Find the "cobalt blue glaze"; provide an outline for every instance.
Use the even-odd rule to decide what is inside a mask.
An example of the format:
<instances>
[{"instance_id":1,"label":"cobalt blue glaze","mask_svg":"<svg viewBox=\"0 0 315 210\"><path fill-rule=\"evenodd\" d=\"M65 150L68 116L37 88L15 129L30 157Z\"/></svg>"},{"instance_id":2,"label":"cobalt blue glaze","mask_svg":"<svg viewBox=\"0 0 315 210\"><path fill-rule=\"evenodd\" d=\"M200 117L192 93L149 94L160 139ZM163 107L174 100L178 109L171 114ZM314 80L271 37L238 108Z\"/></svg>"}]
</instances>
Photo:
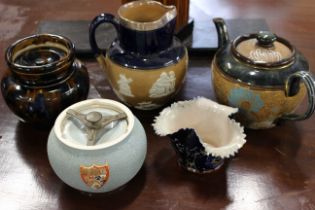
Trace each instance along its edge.
<instances>
[{"instance_id":1,"label":"cobalt blue glaze","mask_svg":"<svg viewBox=\"0 0 315 210\"><path fill-rule=\"evenodd\" d=\"M127 28L122 25L120 25L118 33L120 42L122 47L127 51L140 54L150 54L165 50L172 44L173 39L173 35L176 22L176 18L175 18L169 22L164 26L155 30L147 31L140 31L134 30Z\"/></svg>"},{"instance_id":2,"label":"cobalt blue glaze","mask_svg":"<svg viewBox=\"0 0 315 210\"><path fill-rule=\"evenodd\" d=\"M108 23L112 24L115 28L117 32L119 42L121 46L125 51L129 51L130 53L143 54L150 54L165 50L171 46L173 41L173 36L176 22L176 18L172 19L172 20L162 27L154 30L145 31L141 31L133 29L128 28L120 24L119 23L112 14L102 13L93 19L90 25L89 36L90 44L93 51L96 55L98 55L105 52L101 50L97 45L95 38L95 33L96 29L100 24L104 23Z\"/></svg>"},{"instance_id":3,"label":"cobalt blue glaze","mask_svg":"<svg viewBox=\"0 0 315 210\"><path fill-rule=\"evenodd\" d=\"M107 53L110 59L117 64L124 66L128 68L141 69L156 69L166 67L178 63L185 55L185 47L183 47L178 39L174 38L172 43L170 47L162 51L158 51L157 53L151 54L136 54L121 47L119 39L113 42Z\"/></svg>"},{"instance_id":4,"label":"cobalt blue glaze","mask_svg":"<svg viewBox=\"0 0 315 210\"><path fill-rule=\"evenodd\" d=\"M118 33L119 29L119 25L117 21L113 15L112 14L108 14L102 13L94 18L90 24L89 31L89 40L91 48L93 52L96 56L101 54L105 54L107 52L105 51L100 49L97 44L95 37L96 28L101 24L104 23L108 23L112 24L115 28ZM118 34L119 36L119 33Z\"/></svg>"},{"instance_id":5,"label":"cobalt blue glaze","mask_svg":"<svg viewBox=\"0 0 315 210\"><path fill-rule=\"evenodd\" d=\"M173 134L167 135L170 137L172 145L174 148L179 158L179 164L184 168L188 170L200 173L205 173L214 170L218 168L223 164L224 160L219 157L215 157L211 155L207 155L204 148L200 142L198 137L193 129L181 129Z\"/></svg>"},{"instance_id":6,"label":"cobalt blue glaze","mask_svg":"<svg viewBox=\"0 0 315 210\"><path fill-rule=\"evenodd\" d=\"M290 66L286 68L281 67L275 68L271 70L265 70L254 67L246 63L239 61L231 52L231 48L229 43L228 46L223 48L219 49L216 55L216 63L223 73L230 77L247 84L254 86L267 87L271 87L278 86L280 87L285 86L286 78L291 75L297 71L309 71L309 67L308 63L306 59L300 52L296 51L296 58ZM295 82L297 89L299 86L299 80ZM298 90L294 90L294 92L298 92Z\"/></svg>"}]
</instances>

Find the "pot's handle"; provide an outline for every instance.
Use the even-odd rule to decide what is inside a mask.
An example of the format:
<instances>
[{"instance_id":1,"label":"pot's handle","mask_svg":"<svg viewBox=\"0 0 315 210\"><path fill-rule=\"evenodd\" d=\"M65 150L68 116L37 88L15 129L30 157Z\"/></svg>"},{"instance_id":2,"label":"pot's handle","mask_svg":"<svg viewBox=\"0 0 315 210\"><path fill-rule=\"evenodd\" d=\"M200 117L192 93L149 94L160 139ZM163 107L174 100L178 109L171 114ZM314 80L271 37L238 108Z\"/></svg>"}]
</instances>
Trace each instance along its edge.
<instances>
[{"instance_id":1,"label":"pot's handle","mask_svg":"<svg viewBox=\"0 0 315 210\"><path fill-rule=\"evenodd\" d=\"M89 40L91 48L93 52L97 58L101 55L103 56L106 54L106 50L103 50L98 47L96 40L95 33L98 26L103 23L109 23L113 25L118 33L119 33L119 25L117 21L113 15L112 14L102 13L94 18L90 24L89 31Z\"/></svg>"},{"instance_id":2,"label":"pot's handle","mask_svg":"<svg viewBox=\"0 0 315 210\"><path fill-rule=\"evenodd\" d=\"M307 90L308 100L308 106L306 112L303 114L289 114L282 117L282 119L289 120L304 120L309 118L314 113L315 107L315 82L313 78L310 74L310 73L303 71L299 71L289 76L286 81L285 90L286 96L292 96L296 94L301 80L305 85Z\"/></svg>"}]
</instances>

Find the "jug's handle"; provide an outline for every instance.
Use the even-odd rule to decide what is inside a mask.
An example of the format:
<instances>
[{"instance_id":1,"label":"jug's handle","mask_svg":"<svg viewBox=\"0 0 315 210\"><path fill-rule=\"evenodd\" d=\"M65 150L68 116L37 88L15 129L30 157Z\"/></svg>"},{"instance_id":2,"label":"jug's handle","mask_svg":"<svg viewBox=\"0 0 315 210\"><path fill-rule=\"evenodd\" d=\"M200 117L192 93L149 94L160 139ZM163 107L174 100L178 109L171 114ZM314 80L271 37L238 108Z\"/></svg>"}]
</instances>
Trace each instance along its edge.
<instances>
[{"instance_id":1,"label":"jug's handle","mask_svg":"<svg viewBox=\"0 0 315 210\"><path fill-rule=\"evenodd\" d=\"M289 97L295 95L297 91L297 85L299 85L301 80L305 85L307 90L308 100L308 106L306 112L303 114L289 114L282 117L282 119L289 120L304 120L309 118L314 113L315 107L315 82L313 78L310 74L310 73L303 71L299 71L289 76L286 81L285 88L285 95Z\"/></svg>"},{"instance_id":2,"label":"jug's handle","mask_svg":"<svg viewBox=\"0 0 315 210\"><path fill-rule=\"evenodd\" d=\"M111 14L103 13L94 18L90 24L89 31L89 40L91 48L97 59L98 59L98 57L106 55L106 50L103 50L98 47L96 40L95 33L98 26L103 23L109 23L113 25L118 33L119 29L119 25L115 18L116 17Z\"/></svg>"}]
</instances>

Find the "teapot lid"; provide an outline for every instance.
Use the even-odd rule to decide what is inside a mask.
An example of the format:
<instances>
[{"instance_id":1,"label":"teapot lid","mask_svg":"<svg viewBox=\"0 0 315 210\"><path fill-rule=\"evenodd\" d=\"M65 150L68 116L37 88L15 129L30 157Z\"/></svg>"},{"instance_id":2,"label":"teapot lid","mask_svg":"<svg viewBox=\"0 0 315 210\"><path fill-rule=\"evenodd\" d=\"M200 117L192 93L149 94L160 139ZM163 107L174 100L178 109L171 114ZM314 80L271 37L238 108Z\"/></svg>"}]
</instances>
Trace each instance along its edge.
<instances>
[{"instance_id":1,"label":"teapot lid","mask_svg":"<svg viewBox=\"0 0 315 210\"><path fill-rule=\"evenodd\" d=\"M280 37L278 37L274 34L270 32L266 31L261 31L258 33L239 37L233 41L232 46L232 51L234 55L242 61L246 62L246 63L261 67L275 67L285 65L290 63L294 60L295 54L295 50L293 46L286 40Z\"/></svg>"},{"instance_id":2,"label":"teapot lid","mask_svg":"<svg viewBox=\"0 0 315 210\"><path fill-rule=\"evenodd\" d=\"M54 129L57 139L67 146L81 150L94 150L106 148L114 145L126 139L133 128L134 122L134 118L132 112L124 105L116 101L105 99L91 99L89 100L81 101L69 107L59 114L55 122Z\"/></svg>"}]
</instances>

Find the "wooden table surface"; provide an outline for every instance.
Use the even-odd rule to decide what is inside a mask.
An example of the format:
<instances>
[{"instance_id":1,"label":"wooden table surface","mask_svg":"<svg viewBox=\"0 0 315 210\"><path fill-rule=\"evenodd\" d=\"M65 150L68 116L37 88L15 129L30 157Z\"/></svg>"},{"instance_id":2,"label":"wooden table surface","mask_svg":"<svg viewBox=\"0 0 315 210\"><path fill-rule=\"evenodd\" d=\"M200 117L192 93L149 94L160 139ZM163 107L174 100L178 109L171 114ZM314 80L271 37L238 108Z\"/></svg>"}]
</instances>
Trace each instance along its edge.
<instances>
[{"instance_id":1,"label":"wooden table surface","mask_svg":"<svg viewBox=\"0 0 315 210\"><path fill-rule=\"evenodd\" d=\"M177 166L175 154L167 138L162 138L155 135L151 125L153 119L160 111L133 111L145 127L148 139L148 153L142 169L127 185L112 193L95 195L86 194L73 189L64 184L53 172L48 161L46 149L48 130L41 130L19 122L6 106L2 97L0 98L0 208L5 210L16 209L26 210L31 209L131 209L215 209L258 210L262 209L315 210L315 117L303 122L287 122L273 129L257 131L246 130L247 142L235 157L225 163L223 167L214 173L203 175L192 174L183 170ZM192 0L191 5L191 15L197 20L208 20L211 25L211 18L219 16L225 18L265 18L272 31L289 40L308 58L313 74L315 70L315 7L314 0L301 0L297 1L283 0ZM104 11L115 13L121 1L99 0L26 0L0 0L0 9L0 77L7 67L4 61L4 52L8 45L20 38L33 34L40 20L90 20L96 15ZM211 55L190 56L190 63L186 83L175 100L191 99L196 96L203 96L215 100L210 81L210 67ZM102 97L118 100L113 94L98 64L93 60L84 60L89 71L92 85L90 97Z\"/></svg>"}]
</instances>

